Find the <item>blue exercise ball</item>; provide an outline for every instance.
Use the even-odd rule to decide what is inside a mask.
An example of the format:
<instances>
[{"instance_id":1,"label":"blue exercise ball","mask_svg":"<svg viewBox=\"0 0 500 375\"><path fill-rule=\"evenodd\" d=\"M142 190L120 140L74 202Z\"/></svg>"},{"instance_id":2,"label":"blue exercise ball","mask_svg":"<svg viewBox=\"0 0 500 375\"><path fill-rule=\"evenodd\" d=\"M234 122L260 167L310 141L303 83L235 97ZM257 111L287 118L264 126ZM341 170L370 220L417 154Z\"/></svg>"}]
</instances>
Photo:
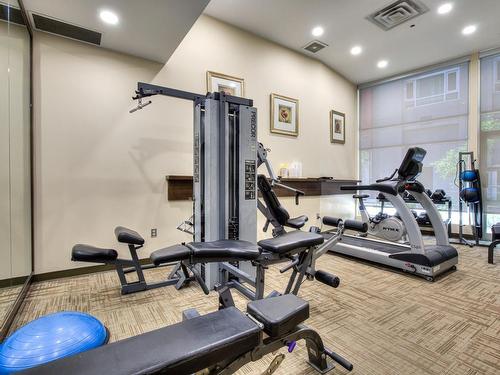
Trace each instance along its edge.
<instances>
[{"instance_id":1,"label":"blue exercise ball","mask_svg":"<svg viewBox=\"0 0 500 375\"><path fill-rule=\"evenodd\" d=\"M478 203L481 199L480 190L477 188L472 187L469 187L462 189L459 194L461 199L468 203Z\"/></svg>"},{"instance_id":2,"label":"blue exercise ball","mask_svg":"<svg viewBox=\"0 0 500 375\"><path fill-rule=\"evenodd\" d=\"M461 180L468 182L473 182L477 180L478 178L478 174L476 170L466 170L462 172L461 177L460 175Z\"/></svg>"},{"instance_id":3,"label":"blue exercise ball","mask_svg":"<svg viewBox=\"0 0 500 375\"><path fill-rule=\"evenodd\" d=\"M106 343L108 339L108 332L104 325L97 319L89 314L78 312L59 312L41 317L27 324L16 331L6 339L0 348L0 374L9 374L33 367L61 358L77 354L100 346Z\"/></svg>"}]
</instances>

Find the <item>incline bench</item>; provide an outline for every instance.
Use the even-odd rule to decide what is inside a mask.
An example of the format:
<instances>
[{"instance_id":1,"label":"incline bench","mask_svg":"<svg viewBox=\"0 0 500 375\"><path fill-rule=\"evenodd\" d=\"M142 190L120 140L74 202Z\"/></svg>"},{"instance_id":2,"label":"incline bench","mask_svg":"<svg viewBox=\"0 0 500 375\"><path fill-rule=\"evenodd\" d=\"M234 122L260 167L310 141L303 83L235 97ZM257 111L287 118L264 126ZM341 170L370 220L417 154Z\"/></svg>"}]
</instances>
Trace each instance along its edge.
<instances>
[{"instance_id":1,"label":"incline bench","mask_svg":"<svg viewBox=\"0 0 500 375\"><path fill-rule=\"evenodd\" d=\"M291 294L248 303L246 314L231 306L226 306L219 311L200 316L196 313L185 314L182 322L110 344L73 356L64 358L23 372L23 374L59 374L86 375L95 374L118 375L154 374L158 373L175 375L192 374L205 369L204 374L232 374L247 363L254 361L285 346L292 352L298 340L306 340L309 364L320 373L325 373L334 367L326 361L328 356L350 371L354 366L337 354L325 348L322 340L318 333L302 324L309 316L309 303ZM273 361L267 373L271 374L281 362L284 355L280 354Z\"/></svg>"},{"instance_id":2,"label":"incline bench","mask_svg":"<svg viewBox=\"0 0 500 375\"><path fill-rule=\"evenodd\" d=\"M492 264L494 263L493 258L494 260L494 250L496 246L500 244L500 223L495 223L497 224L492 225L491 229L492 233L492 241L489 246L488 251L488 263Z\"/></svg>"}]
</instances>

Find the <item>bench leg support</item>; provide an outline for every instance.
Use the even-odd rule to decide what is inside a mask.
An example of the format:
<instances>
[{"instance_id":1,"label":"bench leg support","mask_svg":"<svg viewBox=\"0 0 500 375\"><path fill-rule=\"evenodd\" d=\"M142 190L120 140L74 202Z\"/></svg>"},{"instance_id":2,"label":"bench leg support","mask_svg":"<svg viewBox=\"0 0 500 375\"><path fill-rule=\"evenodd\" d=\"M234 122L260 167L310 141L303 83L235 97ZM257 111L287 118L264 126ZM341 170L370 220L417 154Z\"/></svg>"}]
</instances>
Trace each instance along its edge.
<instances>
[{"instance_id":1,"label":"bench leg support","mask_svg":"<svg viewBox=\"0 0 500 375\"><path fill-rule=\"evenodd\" d=\"M489 245L488 250L488 263L493 264L494 264L493 257L494 259L494 251L496 247L496 246L500 244L500 240L495 240Z\"/></svg>"}]
</instances>

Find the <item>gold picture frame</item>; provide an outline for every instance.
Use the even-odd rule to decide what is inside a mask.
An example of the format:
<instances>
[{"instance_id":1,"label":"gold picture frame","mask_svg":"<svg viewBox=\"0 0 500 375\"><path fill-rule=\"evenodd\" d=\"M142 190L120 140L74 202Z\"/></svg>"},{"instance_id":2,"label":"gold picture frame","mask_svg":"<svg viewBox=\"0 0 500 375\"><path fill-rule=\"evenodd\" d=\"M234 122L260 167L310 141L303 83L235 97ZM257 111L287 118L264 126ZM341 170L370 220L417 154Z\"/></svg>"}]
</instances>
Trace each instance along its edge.
<instances>
[{"instance_id":1,"label":"gold picture frame","mask_svg":"<svg viewBox=\"0 0 500 375\"><path fill-rule=\"evenodd\" d=\"M229 95L241 97L245 97L244 83L244 79L237 77L212 71L207 71L206 78L207 92L224 92Z\"/></svg>"},{"instance_id":2,"label":"gold picture frame","mask_svg":"<svg viewBox=\"0 0 500 375\"><path fill-rule=\"evenodd\" d=\"M277 94L273 93L270 96L271 103L270 118L270 132L272 133L291 136L298 137L299 133L299 101L300 100Z\"/></svg>"},{"instance_id":3,"label":"gold picture frame","mask_svg":"<svg viewBox=\"0 0 500 375\"><path fill-rule=\"evenodd\" d=\"M330 113L330 139L331 143L345 144L345 114L337 111L331 110Z\"/></svg>"}]
</instances>

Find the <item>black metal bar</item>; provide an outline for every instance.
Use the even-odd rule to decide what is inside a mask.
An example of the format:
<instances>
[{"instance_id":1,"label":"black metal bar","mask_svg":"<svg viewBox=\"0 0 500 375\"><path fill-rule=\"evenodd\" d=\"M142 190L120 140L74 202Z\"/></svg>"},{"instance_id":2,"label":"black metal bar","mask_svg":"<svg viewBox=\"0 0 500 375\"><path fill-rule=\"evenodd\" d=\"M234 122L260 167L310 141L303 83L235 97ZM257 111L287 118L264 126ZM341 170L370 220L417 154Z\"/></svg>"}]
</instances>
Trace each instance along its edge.
<instances>
[{"instance_id":1,"label":"black metal bar","mask_svg":"<svg viewBox=\"0 0 500 375\"><path fill-rule=\"evenodd\" d=\"M194 93L180 90L167 87L150 84L142 82L138 82L137 90L140 97L150 96L155 95L161 95L173 97L181 99L190 100L195 101L204 97L204 95Z\"/></svg>"},{"instance_id":2,"label":"black metal bar","mask_svg":"<svg viewBox=\"0 0 500 375\"><path fill-rule=\"evenodd\" d=\"M161 95L173 97L181 99L190 100L196 102L204 98L212 98L216 100L222 100L233 104L249 106L253 106L253 100L224 94L225 93L213 93L205 95L190 92L176 89L142 82L138 82L137 90L140 97L145 97L155 95Z\"/></svg>"}]
</instances>

